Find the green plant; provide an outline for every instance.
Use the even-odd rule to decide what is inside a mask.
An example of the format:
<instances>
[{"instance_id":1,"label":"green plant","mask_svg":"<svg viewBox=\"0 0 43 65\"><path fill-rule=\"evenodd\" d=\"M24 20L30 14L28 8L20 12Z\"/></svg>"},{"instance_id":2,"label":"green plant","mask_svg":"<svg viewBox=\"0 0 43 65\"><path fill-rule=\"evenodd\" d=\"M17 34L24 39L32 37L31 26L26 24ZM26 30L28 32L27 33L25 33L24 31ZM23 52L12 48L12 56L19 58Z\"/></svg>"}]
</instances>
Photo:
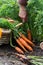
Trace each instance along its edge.
<instances>
[{"instance_id":1,"label":"green plant","mask_svg":"<svg viewBox=\"0 0 43 65\"><path fill-rule=\"evenodd\" d=\"M27 29L30 29L32 34L33 40L42 41L43 41L43 0L28 0L28 3L26 9L27 7L28 15L28 22L23 25L23 26L19 28L19 31L21 31L25 34L27 35L27 31L26 33ZM0 17L9 17L15 20L17 20L21 21L21 20L18 15L19 11L19 6L17 2L17 0L0 0Z\"/></svg>"},{"instance_id":2,"label":"green plant","mask_svg":"<svg viewBox=\"0 0 43 65\"><path fill-rule=\"evenodd\" d=\"M1 0L0 5L0 17L9 17L13 19L17 19L16 20L18 19L19 21L19 16L18 15L19 9L18 4L16 0Z\"/></svg>"},{"instance_id":3,"label":"green plant","mask_svg":"<svg viewBox=\"0 0 43 65\"><path fill-rule=\"evenodd\" d=\"M28 21L29 27L32 33L33 39L33 40L42 41L43 41L43 0L29 0L28 3L27 7L28 13Z\"/></svg>"}]
</instances>

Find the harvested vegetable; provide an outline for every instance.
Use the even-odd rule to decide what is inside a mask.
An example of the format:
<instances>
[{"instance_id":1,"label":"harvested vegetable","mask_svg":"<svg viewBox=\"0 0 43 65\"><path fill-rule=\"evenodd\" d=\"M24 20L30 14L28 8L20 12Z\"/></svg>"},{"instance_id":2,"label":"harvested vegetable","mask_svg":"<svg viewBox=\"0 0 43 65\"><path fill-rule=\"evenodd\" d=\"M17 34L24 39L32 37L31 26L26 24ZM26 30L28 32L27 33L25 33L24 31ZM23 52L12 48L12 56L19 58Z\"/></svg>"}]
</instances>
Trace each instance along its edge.
<instances>
[{"instance_id":1,"label":"harvested vegetable","mask_svg":"<svg viewBox=\"0 0 43 65\"><path fill-rule=\"evenodd\" d=\"M15 47L15 50L20 53L24 54L24 53L19 47Z\"/></svg>"},{"instance_id":2,"label":"harvested vegetable","mask_svg":"<svg viewBox=\"0 0 43 65\"><path fill-rule=\"evenodd\" d=\"M25 59L23 60L27 60L27 57L25 55L21 54L15 53L15 55L21 58L23 59L21 60Z\"/></svg>"},{"instance_id":3,"label":"harvested vegetable","mask_svg":"<svg viewBox=\"0 0 43 65\"><path fill-rule=\"evenodd\" d=\"M23 46L25 46L29 51L33 51L33 50L27 43L24 39L20 38L19 39Z\"/></svg>"},{"instance_id":4,"label":"harvested vegetable","mask_svg":"<svg viewBox=\"0 0 43 65\"><path fill-rule=\"evenodd\" d=\"M27 52L27 51L23 45L21 43L19 39L16 39L16 41L21 48L26 52Z\"/></svg>"},{"instance_id":5,"label":"harvested vegetable","mask_svg":"<svg viewBox=\"0 0 43 65\"><path fill-rule=\"evenodd\" d=\"M0 18L0 26L1 28L7 28L7 29L11 29L12 32L13 32L13 35L15 35L13 36L14 38L20 47L22 48L25 52L29 52L26 49L28 49L29 51L33 51L32 47L30 45L28 45L28 42L24 38L26 38L28 40L26 37L23 38L24 35L22 34L22 36L19 34L19 31L18 28L15 28L19 26L19 22L14 22L14 23L9 22L9 21L3 18ZM13 46L13 44L10 44L13 48L16 48ZM26 46L26 49L25 49ZM21 25L22 23L20 25ZM13 40L11 39L11 40ZM12 36L11 37L12 37ZM32 42L31 42L32 43ZM33 44L32 44L33 45Z\"/></svg>"},{"instance_id":6,"label":"harvested vegetable","mask_svg":"<svg viewBox=\"0 0 43 65\"><path fill-rule=\"evenodd\" d=\"M19 53L24 54L24 52L18 47L13 45L12 42L12 35L11 33L10 42L11 47L12 47Z\"/></svg>"},{"instance_id":7,"label":"harvested vegetable","mask_svg":"<svg viewBox=\"0 0 43 65\"><path fill-rule=\"evenodd\" d=\"M34 43L33 43L28 39L24 36L26 35L23 35L21 32L20 35L27 43L28 41L28 44L32 45L30 46L35 46Z\"/></svg>"},{"instance_id":8,"label":"harvested vegetable","mask_svg":"<svg viewBox=\"0 0 43 65\"><path fill-rule=\"evenodd\" d=\"M32 41L31 31L29 30L27 30L28 39L31 41Z\"/></svg>"}]
</instances>

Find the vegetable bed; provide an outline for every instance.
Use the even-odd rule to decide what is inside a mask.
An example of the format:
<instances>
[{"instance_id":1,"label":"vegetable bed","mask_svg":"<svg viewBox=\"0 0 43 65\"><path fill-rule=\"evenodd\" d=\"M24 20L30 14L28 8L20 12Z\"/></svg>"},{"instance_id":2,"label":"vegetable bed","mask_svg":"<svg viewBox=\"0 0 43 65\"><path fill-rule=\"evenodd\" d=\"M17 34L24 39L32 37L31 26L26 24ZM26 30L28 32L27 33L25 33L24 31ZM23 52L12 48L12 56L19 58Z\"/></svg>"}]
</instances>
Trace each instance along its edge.
<instances>
[{"instance_id":1,"label":"vegetable bed","mask_svg":"<svg viewBox=\"0 0 43 65\"><path fill-rule=\"evenodd\" d=\"M17 53L17 57L16 60L20 59L19 60L21 64L21 60L23 63L24 64L30 65L27 63L31 63L37 65L43 65L43 0L28 0L26 8L28 13L28 20L27 21L23 23L19 17L18 15L19 11L19 5L17 1L18 0L0 0L0 41L3 36L3 32L2 34L3 28L6 29L10 30L9 29L11 30L11 34L9 40L9 45L7 46L8 45L3 46L5 45L0 46L0 53L0 57L5 59L7 60L2 62L4 62L4 65L6 61L10 62L10 60L11 60L12 65L14 64L17 65L19 64L15 64L14 59L15 61L16 54L14 53ZM10 59L9 58L7 57L12 57L13 56L14 57L12 62L12 58ZM42 44L40 47L40 43L42 42ZM4 53L1 54L2 51ZM19 58L21 58L22 56L22 59ZM10 48L9 46L10 44ZM5 56L6 58L4 58ZM9 65L8 63L7 65Z\"/></svg>"}]
</instances>

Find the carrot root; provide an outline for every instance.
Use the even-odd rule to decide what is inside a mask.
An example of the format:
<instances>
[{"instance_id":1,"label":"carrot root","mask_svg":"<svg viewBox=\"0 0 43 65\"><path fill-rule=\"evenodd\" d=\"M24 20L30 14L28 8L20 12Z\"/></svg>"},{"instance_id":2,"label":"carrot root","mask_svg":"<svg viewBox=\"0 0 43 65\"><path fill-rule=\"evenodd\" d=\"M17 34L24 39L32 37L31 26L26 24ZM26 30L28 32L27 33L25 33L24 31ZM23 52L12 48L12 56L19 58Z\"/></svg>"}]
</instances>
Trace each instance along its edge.
<instances>
[{"instance_id":1,"label":"carrot root","mask_svg":"<svg viewBox=\"0 0 43 65\"><path fill-rule=\"evenodd\" d=\"M15 47L15 50L19 53L24 54L24 53L19 47Z\"/></svg>"},{"instance_id":2,"label":"carrot root","mask_svg":"<svg viewBox=\"0 0 43 65\"><path fill-rule=\"evenodd\" d=\"M16 38L16 41L21 48L26 52L28 52L25 48L21 43L18 38L17 40Z\"/></svg>"},{"instance_id":3,"label":"carrot root","mask_svg":"<svg viewBox=\"0 0 43 65\"><path fill-rule=\"evenodd\" d=\"M32 42L28 39L24 36L26 35L23 35L21 32L20 35L26 42L29 42L27 43L34 47L35 46L33 42Z\"/></svg>"},{"instance_id":4,"label":"carrot root","mask_svg":"<svg viewBox=\"0 0 43 65\"><path fill-rule=\"evenodd\" d=\"M31 42L32 40L31 31L29 29L27 32L28 38Z\"/></svg>"},{"instance_id":5,"label":"carrot root","mask_svg":"<svg viewBox=\"0 0 43 65\"><path fill-rule=\"evenodd\" d=\"M21 38L19 39L23 46L25 46L28 50L33 51L33 49L28 45L26 41L25 41Z\"/></svg>"}]
</instances>

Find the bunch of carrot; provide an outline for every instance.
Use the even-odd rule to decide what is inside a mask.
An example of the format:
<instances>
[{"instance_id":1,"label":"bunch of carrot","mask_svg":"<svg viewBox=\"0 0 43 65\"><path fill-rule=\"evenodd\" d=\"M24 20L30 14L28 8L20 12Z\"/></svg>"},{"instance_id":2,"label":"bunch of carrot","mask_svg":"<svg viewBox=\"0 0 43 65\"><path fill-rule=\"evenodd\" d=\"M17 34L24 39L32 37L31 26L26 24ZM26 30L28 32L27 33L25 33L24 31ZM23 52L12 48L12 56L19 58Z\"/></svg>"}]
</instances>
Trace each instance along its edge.
<instances>
[{"instance_id":1,"label":"bunch of carrot","mask_svg":"<svg viewBox=\"0 0 43 65\"><path fill-rule=\"evenodd\" d=\"M27 38L26 37L24 34L20 33L18 33L18 37L16 34L16 38L14 35L14 38L19 46L21 47L19 48L18 46L14 46L11 42L10 44L14 49L15 47L15 50L19 53L24 54L24 52L33 51L33 47L35 46L33 42L32 42ZM11 41L12 43L12 38ZM23 50L22 51L22 49L23 49Z\"/></svg>"},{"instance_id":2,"label":"bunch of carrot","mask_svg":"<svg viewBox=\"0 0 43 65\"><path fill-rule=\"evenodd\" d=\"M28 33L28 38L22 32L19 33L19 31L17 30L17 28L15 29L15 31L14 31L14 38L19 46L21 47L21 48L18 47L14 47L17 52L24 54L24 52L33 51L33 48L35 46L34 43L31 40L32 40L30 31L27 32ZM20 26L18 25L17 27ZM17 31L15 32L15 31ZM21 48L23 48L21 49ZM16 34L17 33L17 34ZM22 50L23 49L23 50Z\"/></svg>"},{"instance_id":3,"label":"bunch of carrot","mask_svg":"<svg viewBox=\"0 0 43 65\"><path fill-rule=\"evenodd\" d=\"M11 43L11 46L14 47L16 51L23 54L24 52L33 51L33 48L31 48L35 46L33 42L31 42L31 34L30 34L30 31L28 35L29 39L28 38L26 38L26 36L23 34L21 32L19 33L19 31L17 30L17 28L16 29L13 29L14 38L19 46L22 48L21 50L19 47L13 46ZM20 26L21 24L17 25L17 27ZM23 50L22 50L23 49Z\"/></svg>"},{"instance_id":4,"label":"bunch of carrot","mask_svg":"<svg viewBox=\"0 0 43 65\"><path fill-rule=\"evenodd\" d=\"M33 42L32 42L27 38L26 37L24 34L20 33L19 32L19 36L20 37L16 38L15 39L17 43L23 50L19 51L16 47L16 49L19 53L23 51L28 52L29 51L33 51L33 48L31 48L35 46ZM20 49L20 48L19 47L19 49Z\"/></svg>"},{"instance_id":5,"label":"bunch of carrot","mask_svg":"<svg viewBox=\"0 0 43 65\"><path fill-rule=\"evenodd\" d=\"M10 46L14 48L18 53L23 54L25 53L17 46L14 46L12 43L12 35L11 33L10 42Z\"/></svg>"},{"instance_id":6,"label":"bunch of carrot","mask_svg":"<svg viewBox=\"0 0 43 65\"><path fill-rule=\"evenodd\" d=\"M15 24L13 24L13 20L10 19L9 21L3 18L0 19L0 26L1 28L0 28L0 39L2 37L2 32L3 31L2 28L5 28L6 29L7 28L7 29L11 29L12 32L13 32L14 35L14 38L16 40L17 43L20 47L23 48L21 49L19 47L16 47L16 46L12 45L12 43L10 45L15 48L15 50L20 53L24 53L24 50L25 52L28 52L28 49L29 51L33 51L33 48L32 47L36 46L29 39L26 38L26 36L23 34L18 29L19 26L24 25L23 23L18 23L18 21L17 22L15 22ZM20 33L19 32L20 32ZM12 36L11 37L12 37ZM30 36L31 37L31 36ZM12 39L11 39L12 40ZM11 41L12 42L12 41ZM22 49L23 49L23 50Z\"/></svg>"}]
</instances>

